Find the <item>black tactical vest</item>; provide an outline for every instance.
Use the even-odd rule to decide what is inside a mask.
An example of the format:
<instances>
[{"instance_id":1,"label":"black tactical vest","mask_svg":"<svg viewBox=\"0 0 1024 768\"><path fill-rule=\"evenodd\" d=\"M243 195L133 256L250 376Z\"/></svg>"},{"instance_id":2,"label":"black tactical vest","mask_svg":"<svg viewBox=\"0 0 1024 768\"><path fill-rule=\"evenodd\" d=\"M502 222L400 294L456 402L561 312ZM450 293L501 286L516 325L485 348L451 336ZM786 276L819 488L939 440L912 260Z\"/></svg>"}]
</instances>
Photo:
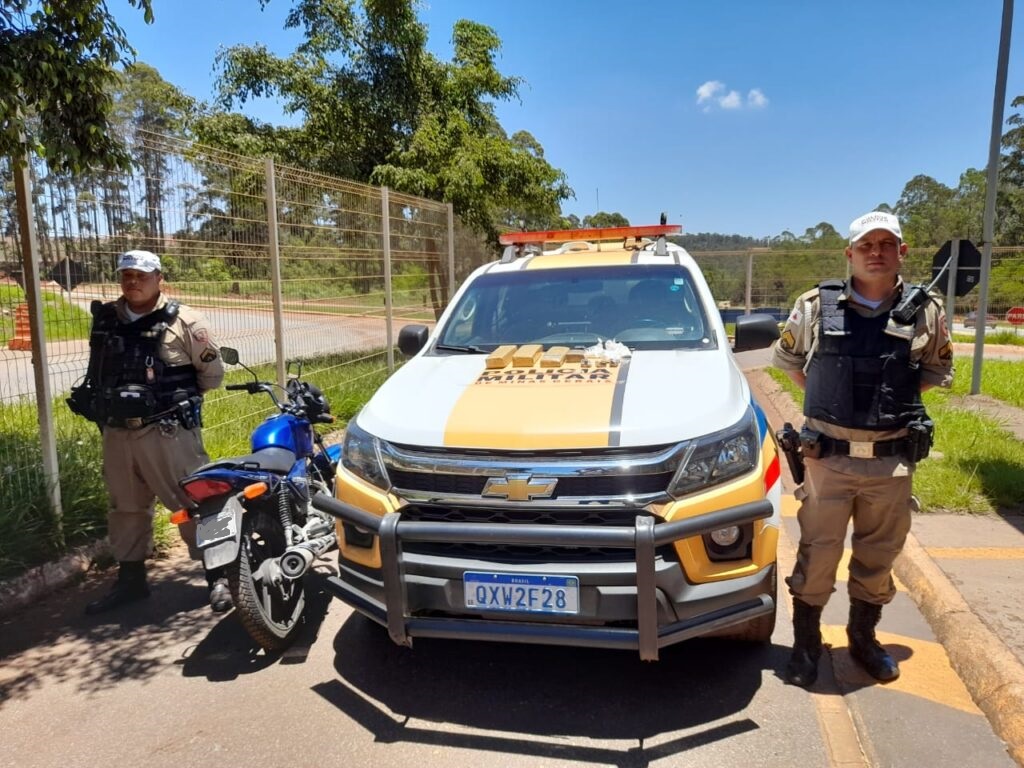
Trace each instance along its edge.
<instances>
[{"instance_id":1,"label":"black tactical vest","mask_svg":"<svg viewBox=\"0 0 1024 768\"><path fill-rule=\"evenodd\" d=\"M807 370L804 406L804 415L843 427L878 430L902 427L915 418L924 418L925 412L920 395L921 370L919 365L910 359L912 326L907 328L907 338L884 333L890 318L888 312L868 319L838 300L846 284L835 279L819 284L820 318L818 346Z\"/></svg>"},{"instance_id":2,"label":"black tactical vest","mask_svg":"<svg viewBox=\"0 0 1024 768\"><path fill-rule=\"evenodd\" d=\"M107 426L138 426L171 411L179 403L199 394L196 368L192 365L168 366L159 355L166 331L177 317L179 309L177 302L168 302L165 306L127 324L119 322L113 302L95 306L90 341L88 375L93 394L93 406L97 423Z\"/></svg>"}]
</instances>

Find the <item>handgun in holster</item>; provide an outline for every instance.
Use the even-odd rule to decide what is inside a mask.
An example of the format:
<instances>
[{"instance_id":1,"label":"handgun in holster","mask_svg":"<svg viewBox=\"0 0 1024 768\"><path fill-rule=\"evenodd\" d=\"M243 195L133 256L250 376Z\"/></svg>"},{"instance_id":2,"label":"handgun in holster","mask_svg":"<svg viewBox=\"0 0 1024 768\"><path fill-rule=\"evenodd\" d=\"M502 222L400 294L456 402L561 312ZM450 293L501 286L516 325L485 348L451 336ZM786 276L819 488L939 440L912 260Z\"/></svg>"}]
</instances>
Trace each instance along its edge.
<instances>
[{"instance_id":1,"label":"handgun in holster","mask_svg":"<svg viewBox=\"0 0 1024 768\"><path fill-rule=\"evenodd\" d=\"M176 415L181 424L184 429L189 430L202 426L201 412L202 396L193 396L180 400L176 406L177 410Z\"/></svg>"},{"instance_id":2,"label":"handgun in holster","mask_svg":"<svg viewBox=\"0 0 1024 768\"><path fill-rule=\"evenodd\" d=\"M916 463L928 456L934 441L934 422L927 418L909 422L907 426L907 433L904 453L905 457L909 462Z\"/></svg>"},{"instance_id":3,"label":"handgun in holster","mask_svg":"<svg viewBox=\"0 0 1024 768\"><path fill-rule=\"evenodd\" d=\"M797 484L803 483L805 475L800 435L790 422L786 422L781 430L776 430L776 438L786 457L792 476Z\"/></svg>"}]
</instances>

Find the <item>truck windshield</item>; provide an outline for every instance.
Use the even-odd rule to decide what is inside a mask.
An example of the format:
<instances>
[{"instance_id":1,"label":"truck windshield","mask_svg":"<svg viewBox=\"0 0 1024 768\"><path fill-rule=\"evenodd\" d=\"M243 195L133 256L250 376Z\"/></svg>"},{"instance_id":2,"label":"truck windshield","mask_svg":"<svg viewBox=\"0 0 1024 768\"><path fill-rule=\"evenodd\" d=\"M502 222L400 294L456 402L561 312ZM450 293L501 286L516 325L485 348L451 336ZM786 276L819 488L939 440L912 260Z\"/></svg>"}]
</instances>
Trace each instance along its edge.
<instances>
[{"instance_id":1,"label":"truck windshield","mask_svg":"<svg viewBox=\"0 0 1024 768\"><path fill-rule=\"evenodd\" d=\"M718 341L687 269L678 265L633 265L488 273L476 278L459 300L442 331L437 348L443 354L445 347L489 351L501 345L535 343L550 346L585 347L610 338L635 349L716 349Z\"/></svg>"}]
</instances>

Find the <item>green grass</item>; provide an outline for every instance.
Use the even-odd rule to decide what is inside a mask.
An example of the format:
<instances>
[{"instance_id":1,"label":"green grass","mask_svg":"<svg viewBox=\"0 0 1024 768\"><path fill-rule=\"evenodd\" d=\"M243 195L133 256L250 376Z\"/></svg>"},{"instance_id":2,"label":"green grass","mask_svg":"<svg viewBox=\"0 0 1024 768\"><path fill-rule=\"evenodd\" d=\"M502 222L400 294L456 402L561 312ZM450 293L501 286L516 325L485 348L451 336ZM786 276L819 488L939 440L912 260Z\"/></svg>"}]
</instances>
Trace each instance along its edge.
<instances>
[{"instance_id":1,"label":"green grass","mask_svg":"<svg viewBox=\"0 0 1024 768\"><path fill-rule=\"evenodd\" d=\"M43 307L44 329L47 341L58 341L72 339L87 338L91 327L91 315L86 311L66 301L61 293L47 290L41 292ZM16 285L0 285L0 345L5 345L15 332L14 314L17 306L25 301L24 291Z\"/></svg>"},{"instance_id":2,"label":"green grass","mask_svg":"<svg viewBox=\"0 0 1024 768\"><path fill-rule=\"evenodd\" d=\"M931 389L923 395L926 408L937 426L933 455L919 464L914 479L914 488L924 511L945 511L982 514L1001 512L1024 511L1024 443L1016 439L992 418L956 406L950 398L970 391L971 360L957 356L953 390ZM982 392L1017 407L1024 407L1024 362L1015 362L986 360L982 372ZM802 408L803 394L780 370L769 368L769 373Z\"/></svg>"},{"instance_id":3,"label":"green grass","mask_svg":"<svg viewBox=\"0 0 1024 768\"><path fill-rule=\"evenodd\" d=\"M8 578L63 554L70 547L88 542L105 535L107 496L102 479L100 437L97 427L71 414L62 398L57 398L54 405L63 510L62 528L52 516L41 465L37 408L31 403L0 406L0 456L21 456L20 466L0 467L0 579ZM306 361L302 377L321 388L329 398L340 429L388 376L383 351L367 355L335 355ZM218 390L209 396L204 407L204 444L211 458L248 453L251 429L275 411L268 396ZM159 550L178 540L164 513L157 515L154 540ZM230 368L224 383L239 383L252 379L242 368ZM276 372L273 365L253 367L262 380L273 380ZM323 435L332 430L320 426Z\"/></svg>"},{"instance_id":4,"label":"green grass","mask_svg":"<svg viewBox=\"0 0 1024 768\"><path fill-rule=\"evenodd\" d=\"M1009 329L1004 328L990 332L985 335L986 344L994 344L1024 346L1024 333L1019 332L1015 329ZM953 342L966 343L975 343L975 337L973 333L955 332L952 336Z\"/></svg>"}]
</instances>

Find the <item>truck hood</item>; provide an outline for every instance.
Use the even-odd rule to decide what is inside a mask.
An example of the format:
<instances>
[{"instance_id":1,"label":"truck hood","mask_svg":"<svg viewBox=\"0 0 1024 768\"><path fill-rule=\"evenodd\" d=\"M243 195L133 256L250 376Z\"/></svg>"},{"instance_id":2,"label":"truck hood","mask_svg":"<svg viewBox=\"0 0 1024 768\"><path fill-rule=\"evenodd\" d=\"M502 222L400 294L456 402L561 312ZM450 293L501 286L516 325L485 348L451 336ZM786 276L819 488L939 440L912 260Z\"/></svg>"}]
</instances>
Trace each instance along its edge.
<instances>
[{"instance_id":1,"label":"truck hood","mask_svg":"<svg viewBox=\"0 0 1024 768\"><path fill-rule=\"evenodd\" d=\"M643 446L671 443L705 435L731 426L742 418L750 399L748 385L728 350L639 351L620 361L590 359L556 362L536 357L532 363L510 360L507 364L483 354L415 356L384 383L358 415L361 428L387 441L411 446L511 450L540 450Z\"/></svg>"}]
</instances>

